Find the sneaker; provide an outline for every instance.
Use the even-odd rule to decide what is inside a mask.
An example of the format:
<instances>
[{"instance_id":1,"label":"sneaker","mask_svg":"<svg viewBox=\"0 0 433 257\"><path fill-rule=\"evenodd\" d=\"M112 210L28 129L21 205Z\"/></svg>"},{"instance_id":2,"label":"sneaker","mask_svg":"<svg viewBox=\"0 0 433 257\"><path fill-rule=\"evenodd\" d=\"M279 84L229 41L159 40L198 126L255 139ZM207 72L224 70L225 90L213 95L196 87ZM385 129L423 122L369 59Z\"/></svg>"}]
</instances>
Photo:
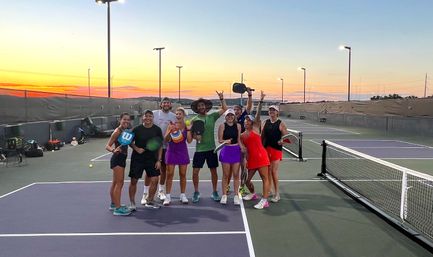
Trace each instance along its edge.
<instances>
[{"instance_id":1,"label":"sneaker","mask_svg":"<svg viewBox=\"0 0 433 257\"><path fill-rule=\"evenodd\" d=\"M197 192L194 192L192 200L193 203L198 203L200 198L200 193L196 191Z\"/></svg>"},{"instance_id":2,"label":"sneaker","mask_svg":"<svg viewBox=\"0 0 433 257\"><path fill-rule=\"evenodd\" d=\"M127 208L121 207L117 208L115 208L113 212L113 215L116 216L126 216L131 214L131 210L130 212Z\"/></svg>"},{"instance_id":3,"label":"sneaker","mask_svg":"<svg viewBox=\"0 0 433 257\"><path fill-rule=\"evenodd\" d=\"M258 204L254 205L254 208L259 209L268 208L269 206L269 205L268 201L262 198Z\"/></svg>"},{"instance_id":4,"label":"sneaker","mask_svg":"<svg viewBox=\"0 0 433 257\"><path fill-rule=\"evenodd\" d=\"M180 200L182 204L188 204L188 200L185 194L181 194L180 196Z\"/></svg>"},{"instance_id":5,"label":"sneaker","mask_svg":"<svg viewBox=\"0 0 433 257\"><path fill-rule=\"evenodd\" d=\"M130 203L128 207L126 208L131 212L138 210L137 209L134 203Z\"/></svg>"},{"instance_id":6,"label":"sneaker","mask_svg":"<svg viewBox=\"0 0 433 257\"><path fill-rule=\"evenodd\" d=\"M240 205L240 199L239 195L235 195L234 198L234 205Z\"/></svg>"},{"instance_id":7,"label":"sneaker","mask_svg":"<svg viewBox=\"0 0 433 257\"><path fill-rule=\"evenodd\" d=\"M111 203L109 209L109 211L114 211L116 208L114 203ZM121 207L125 207L125 205L121 205Z\"/></svg>"},{"instance_id":8,"label":"sneaker","mask_svg":"<svg viewBox=\"0 0 433 257\"><path fill-rule=\"evenodd\" d=\"M243 197L243 200L249 201L250 200L255 200L257 199L257 195L254 193L251 193L247 194L247 195Z\"/></svg>"},{"instance_id":9,"label":"sneaker","mask_svg":"<svg viewBox=\"0 0 433 257\"><path fill-rule=\"evenodd\" d=\"M275 203L279 202L280 198L280 196L281 195L278 194L274 195L271 199L271 201Z\"/></svg>"},{"instance_id":10,"label":"sneaker","mask_svg":"<svg viewBox=\"0 0 433 257\"><path fill-rule=\"evenodd\" d=\"M171 199L170 195L168 194L167 193L166 197L163 202L163 205L166 206L170 205Z\"/></svg>"},{"instance_id":11,"label":"sneaker","mask_svg":"<svg viewBox=\"0 0 433 257\"><path fill-rule=\"evenodd\" d=\"M147 199L148 195L147 193L144 193L141 200L141 205L145 205L147 203Z\"/></svg>"},{"instance_id":12,"label":"sneaker","mask_svg":"<svg viewBox=\"0 0 433 257\"><path fill-rule=\"evenodd\" d=\"M159 209L161 206L158 204L154 202L150 201L148 201L145 205L146 208L153 209Z\"/></svg>"},{"instance_id":13,"label":"sneaker","mask_svg":"<svg viewBox=\"0 0 433 257\"><path fill-rule=\"evenodd\" d=\"M217 191L214 191L212 194L211 198L215 201L220 201L221 199L221 198L218 193Z\"/></svg>"},{"instance_id":14,"label":"sneaker","mask_svg":"<svg viewBox=\"0 0 433 257\"><path fill-rule=\"evenodd\" d=\"M162 201L164 201L166 198L166 194L165 196L164 190L163 192L162 190L158 192L158 198Z\"/></svg>"},{"instance_id":15,"label":"sneaker","mask_svg":"<svg viewBox=\"0 0 433 257\"><path fill-rule=\"evenodd\" d=\"M227 205L227 195L223 195L221 198L220 203L225 205L226 203Z\"/></svg>"},{"instance_id":16,"label":"sneaker","mask_svg":"<svg viewBox=\"0 0 433 257\"><path fill-rule=\"evenodd\" d=\"M114 211L115 209L115 204L113 203L111 203L109 209L109 211Z\"/></svg>"}]
</instances>

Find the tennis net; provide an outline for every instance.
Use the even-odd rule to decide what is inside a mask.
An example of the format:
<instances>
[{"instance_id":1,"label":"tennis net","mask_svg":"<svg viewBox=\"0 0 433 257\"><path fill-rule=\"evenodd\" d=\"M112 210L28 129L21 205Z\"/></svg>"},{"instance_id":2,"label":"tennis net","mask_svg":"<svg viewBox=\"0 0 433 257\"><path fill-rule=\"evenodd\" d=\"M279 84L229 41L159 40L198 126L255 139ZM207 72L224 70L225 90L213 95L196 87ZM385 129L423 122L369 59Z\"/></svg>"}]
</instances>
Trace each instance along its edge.
<instances>
[{"instance_id":1,"label":"tennis net","mask_svg":"<svg viewBox=\"0 0 433 257\"><path fill-rule=\"evenodd\" d=\"M326 140L322 143L323 150L322 155L322 171L320 175L325 177L360 201L386 218L403 228L403 229L432 247L433 245L433 176L421 173L359 152L334 143Z\"/></svg>"},{"instance_id":2,"label":"tennis net","mask_svg":"<svg viewBox=\"0 0 433 257\"><path fill-rule=\"evenodd\" d=\"M300 161L303 161L303 156L302 149L303 151L302 142L303 134L302 132L290 129L287 129L289 137L288 135L288 140L289 138L290 142L289 144L285 144L283 145L283 149L295 157Z\"/></svg>"}]
</instances>

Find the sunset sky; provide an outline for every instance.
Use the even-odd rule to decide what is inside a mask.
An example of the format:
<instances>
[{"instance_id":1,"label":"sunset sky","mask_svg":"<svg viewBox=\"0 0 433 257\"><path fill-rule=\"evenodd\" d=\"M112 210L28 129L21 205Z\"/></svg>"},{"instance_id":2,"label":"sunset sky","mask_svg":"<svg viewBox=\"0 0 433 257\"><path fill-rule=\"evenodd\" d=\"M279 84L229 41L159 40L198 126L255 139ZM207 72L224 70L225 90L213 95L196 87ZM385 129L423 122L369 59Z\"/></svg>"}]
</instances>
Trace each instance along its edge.
<instances>
[{"instance_id":1,"label":"sunset sky","mask_svg":"<svg viewBox=\"0 0 433 257\"><path fill-rule=\"evenodd\" d=\"M175 65L182 65L181 96L192 98L200 96L216 97L215 90L225 90L227 97L239 97L229 92L232 83L240 80L240 73L244 74L245 83L254 88L264 90L270 99L281 99L281 81L277 78L284 77L284 99L291 101L302 101L303 89L303 73L296 68L302 66L307 68L307 100L347 100L348 51L339 50L337 46L344 44L352 47L352 99L368 99L373 95L393 94L423 96L425 76L428 72L428 95L433 95L433 0L375 0L314 0L308 1L276 0L220 0L216 1L198 0L161 0L157 1L139 0L127 0L123 3L113 2L111 6L111 25L112 97L158 96L158 53L152 48L165 47L162 53L162 96L178 97L178 71ZM106 5L97 5L94 0L2 0L0 12L0 87L87 95L87 71L91 68L91 95L107 95L107 18Z\"/></svg>"}]
</instances>

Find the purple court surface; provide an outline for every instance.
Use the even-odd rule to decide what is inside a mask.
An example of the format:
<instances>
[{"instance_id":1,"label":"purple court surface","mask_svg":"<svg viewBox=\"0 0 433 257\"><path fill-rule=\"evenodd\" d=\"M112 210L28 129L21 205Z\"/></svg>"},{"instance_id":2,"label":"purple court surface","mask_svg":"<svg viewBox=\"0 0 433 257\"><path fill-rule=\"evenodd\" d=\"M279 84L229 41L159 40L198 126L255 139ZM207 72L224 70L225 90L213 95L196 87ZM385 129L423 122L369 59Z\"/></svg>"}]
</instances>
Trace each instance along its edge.
<instances>
[{"instance_id":1,"label":"purple court surface","mask_svg":"<svg viewBox=\"0 0 433 257\"><path fill-rule=\"evenodd\" d=\"M209 182L200 182L201 198L200 203L183 205L179 202L177 190L172 191L172 204L159 210L147 209L139 205L137 211L126 217L116 217L108 210L109 200L108 194L110 183L103 182L85 183L37 183L24 189L0 198L0 205L2 212L0 219L0 257L11 257L20 256L47 257L86 256L154 256L255 256L252 245L245 213L242 206L234 206L231 199L225 207L210 199L211 187ZM139 183L136 200L138 204L141 198L142 183ZM124 204L127 200L127 182L122 196ZM188 184L187 192L193 192L192 186ZM173 189L178 189L178 182L174 182Z\"/></svg>"}]
</instances>

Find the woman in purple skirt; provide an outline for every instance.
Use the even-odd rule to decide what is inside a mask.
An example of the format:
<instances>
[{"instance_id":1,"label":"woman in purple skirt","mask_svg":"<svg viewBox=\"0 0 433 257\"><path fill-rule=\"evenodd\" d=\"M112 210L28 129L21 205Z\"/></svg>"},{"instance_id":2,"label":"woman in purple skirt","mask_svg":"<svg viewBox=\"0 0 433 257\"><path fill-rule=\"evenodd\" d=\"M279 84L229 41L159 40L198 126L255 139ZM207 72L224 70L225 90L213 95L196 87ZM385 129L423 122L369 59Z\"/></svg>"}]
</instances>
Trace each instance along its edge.
<instances>
[{"instance_id":1,"label":"woman in purple skirt","mask_svg":"<svg viewBox=\"0 0 433 257\"><path fill-rule=\"evenodd\" d=\"M183 204L187 204L188 200L185 194L186 186L186 176L187 166L190 161L187 144L192 142L192 138L191 133L187 133L187 130L184 119L186 115L185 111L182 107L176 109L176 123L170 123L165 134L165 139L168 143L167 149L165 157L165 162L167 166L166 191L166 198L162 204L166 206L170 204L171 200L171 191L175 167L177 165L179 166L180 188L181 193L180 196L180 200Z\"/></svg>"},{"instance_id":2,"label":"woman in purple skirt","mask_svg":"<svg viewBox=\"0 0 433 257\"><path fill-rule=\"evenodd\" d=\"M223 194L220 201L221 204L227 204L227 186L229 179L230 174L233 174L234 192L235 192L234 201L233 199L235 205L240 205L239 190L239 172L241 157L241 147L240 143L241 125L235 122L235 113L233 109L227 109L225 117L225 123L221 124L218 129L218 139L219 143L227 143L222 149L220 153L219 160L222 164L223 173L222 184L222 190Z\"/></svg>"}]
</instances>

